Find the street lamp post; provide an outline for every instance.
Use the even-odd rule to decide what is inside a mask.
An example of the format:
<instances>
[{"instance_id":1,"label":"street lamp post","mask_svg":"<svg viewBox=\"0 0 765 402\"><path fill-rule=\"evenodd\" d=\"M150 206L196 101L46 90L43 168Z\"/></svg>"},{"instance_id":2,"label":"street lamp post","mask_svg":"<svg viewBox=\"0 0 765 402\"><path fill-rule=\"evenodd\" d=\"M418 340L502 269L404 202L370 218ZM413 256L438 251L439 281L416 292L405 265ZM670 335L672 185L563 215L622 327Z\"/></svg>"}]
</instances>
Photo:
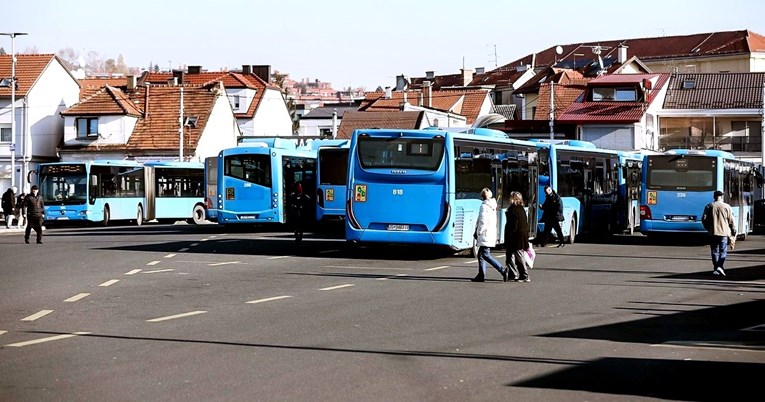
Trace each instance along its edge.
<instances>
[{"instance_id":1,"label":"street lamp post","mask_svg":"<svg viewBox=\"0 0 765 402\"><path fill-rule=\"evenodd\" d=\"M16 133L15 95L17 83L15 72L16 63L15 42L16 36L20 36L27 35L27 33L15 32L10 33L0 33L0 35L11 37L12 45L12 66L10 83L11 93L11 144L10 148L11 152L11 187L16 185L16 177L15 157L16 149L15 145Z\"/></svg>"}]
</instances>

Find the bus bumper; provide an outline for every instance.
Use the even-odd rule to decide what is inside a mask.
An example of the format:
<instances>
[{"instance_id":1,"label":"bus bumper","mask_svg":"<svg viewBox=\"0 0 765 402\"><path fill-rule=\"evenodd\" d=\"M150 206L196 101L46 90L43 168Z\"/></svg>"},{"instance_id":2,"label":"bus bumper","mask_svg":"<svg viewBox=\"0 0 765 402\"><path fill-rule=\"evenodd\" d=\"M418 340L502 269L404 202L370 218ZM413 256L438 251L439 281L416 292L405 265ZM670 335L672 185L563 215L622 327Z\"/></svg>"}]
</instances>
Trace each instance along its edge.
<instances>
[{"instance_id":1,"label":"bus bumper","mask_svg":"<svg viewBox=\"0 0 765 402\"><path fill-rule=\"evenodd\" d=\"M652 220L641 219L640 226L640 231L645 235L658 232L667 233L679 232L698 233L707 233L701 222L695 221L680 222L676 221Z\"/></svg>"},{"instance_id":2,"label":"bus bumper","mask_svg":"<svg viewBox=\"0 0 765 402\"><path fill-rule=\"evenodd\" d=\"M352 229L346 226L346 240L364 243L381 243L404 244L417 244L440 245L451 246L452 242L445 233L441 232L403 231L373 230L372 229L360 230Z\"/></svg>"}]
</instances>

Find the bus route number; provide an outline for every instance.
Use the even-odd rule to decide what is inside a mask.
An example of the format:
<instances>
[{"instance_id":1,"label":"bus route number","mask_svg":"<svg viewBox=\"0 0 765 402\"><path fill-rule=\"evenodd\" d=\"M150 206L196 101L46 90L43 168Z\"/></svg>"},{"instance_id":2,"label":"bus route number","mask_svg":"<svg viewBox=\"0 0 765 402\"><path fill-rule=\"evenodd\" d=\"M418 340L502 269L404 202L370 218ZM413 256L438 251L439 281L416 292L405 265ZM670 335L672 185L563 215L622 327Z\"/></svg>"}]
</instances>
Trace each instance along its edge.
<instances>
[{"instance_id":1,"label":"bus route number","mask_svg":"<svg viewBox=\"0 0 765 402\"><path fill-rule=\"evenodd\" d=\"M404 194L404 190L402 189L393 189L392 192L393 195L396 196L403 196Z\"/></svg>"},{"instance_id":2,"label":"bus route number","mask_svg":"<svg viewBox=\"0 0 765 402\"><path fill-rule=\"evenodd\" d=\"M677 198L684 198L686 197L686 193L682 192L678 192L677 194Z\"/></svg>"}]
</instances>

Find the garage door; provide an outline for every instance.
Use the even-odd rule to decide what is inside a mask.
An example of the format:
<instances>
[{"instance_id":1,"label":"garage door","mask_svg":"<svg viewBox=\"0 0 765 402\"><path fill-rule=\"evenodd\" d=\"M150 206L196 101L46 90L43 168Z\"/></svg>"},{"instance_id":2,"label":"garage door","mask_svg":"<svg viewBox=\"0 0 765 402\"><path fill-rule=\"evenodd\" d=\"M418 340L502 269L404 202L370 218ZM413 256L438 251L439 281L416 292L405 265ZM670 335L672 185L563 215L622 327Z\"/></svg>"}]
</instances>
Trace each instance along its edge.
<instances>
[{"instance_id":1,"label":"garage door","mask_svg":"<svg viewBox=\"0 0 765 402\"><path fill-rule=\"evenodd\" d=\"M633 127L615 126L613 127L591 127L583 128L582 133L582 139L593 143L600 148L620 150L631 150L636 149L634 142Z\"/></svg>"}]
</instances>

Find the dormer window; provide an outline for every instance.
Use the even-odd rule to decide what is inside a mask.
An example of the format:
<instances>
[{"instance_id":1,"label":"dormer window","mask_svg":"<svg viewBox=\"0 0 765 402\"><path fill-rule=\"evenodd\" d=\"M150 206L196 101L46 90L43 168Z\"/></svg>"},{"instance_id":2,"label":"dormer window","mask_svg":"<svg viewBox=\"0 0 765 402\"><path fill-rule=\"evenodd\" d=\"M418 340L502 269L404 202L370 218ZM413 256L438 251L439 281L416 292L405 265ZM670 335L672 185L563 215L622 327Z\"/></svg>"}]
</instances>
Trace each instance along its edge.
<instances>
[{"instance_id":1,"label":"dormer window","mask_svg":"<svg viewBox=\"0 0 765 402\"><path fill-rule=\"evenodd\" d=\"M94 117L82 117L76 119L77 138L90 139L97 138L98 134L98 118Z\"/></svg>"},{"instance_id":2,"label":"dormer window","mask_svg":"<svg viewBox=\"0 0 765 402\"><path fill-rule=\"evenodd\" d=\"M687 78L682 81L682 88L685 89L695 89L696 87L696 83L695 78Z\"/></svg>"},{"instance_id":3,"label":"dormer window","mask_svg":"<svg viewBox=\"0 0 765 402\"><path fill-rule=\"evenodd\" d=\"M601 101L634 102L638 100L637 90L634 88L617 88L597 87L592 89L592 101L598 102Z\"/></svg>"}]
</instances>

